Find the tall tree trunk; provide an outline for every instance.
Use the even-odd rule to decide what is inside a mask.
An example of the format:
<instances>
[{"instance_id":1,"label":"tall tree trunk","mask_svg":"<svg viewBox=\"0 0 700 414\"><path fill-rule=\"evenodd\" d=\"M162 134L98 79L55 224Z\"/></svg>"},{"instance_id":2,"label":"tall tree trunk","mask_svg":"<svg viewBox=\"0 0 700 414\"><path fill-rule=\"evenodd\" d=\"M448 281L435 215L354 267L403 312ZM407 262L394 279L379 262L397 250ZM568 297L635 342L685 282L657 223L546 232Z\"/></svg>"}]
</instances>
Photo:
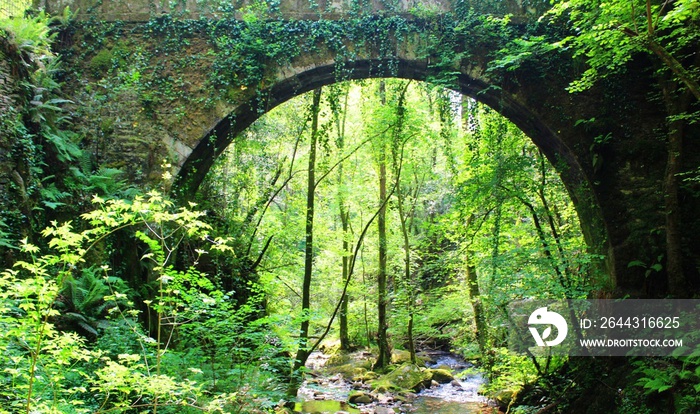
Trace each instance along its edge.
<instances>
[{"instance_id":1,"label":"tall tree trunk","mask_svg":"<svg viewBox=\"0 0 700 414\"><path fill-rule=\"evenodd\" d=\"M413 209L408 213L405 208L405 197L404 192L401 187L401 177L403 162L403 152L402 131L405 118L405 96L410 82L407 82L405 86L400 93L397 103L397 119L392 142L392 155L393 169L395 173L395 185L400 223L403 240L404 258L404 284L408 298L407 302L408 320L407 328L408 344L408 348L411 362L415 364L416 360L413 332L414 318L414 306L415 296L414 287L411 275L410 243L409 232L410 225L408 221L412 219Z\"/></svg>"},{"instance_id":2,"label":"tall tree trunk","mask_svg":"<svg viewBox=\"0 0 700 414\"><path fill-rule=\"evenodd\" d=\"M388 332L387 309L388 302L387 285L387 244L386 221L386 206L382 205L378 218L378 226L379 248L378 257L379 261L378 280L378 338L379 354L374 368L383 368L390 364L391 358L391 351L388 339ZM380 199L380 203L384 204L387 194L386 184L387 178L385 154L383 148L380 163L380 176L379 181Z\"/></svg>"},{"instance_id":3,"label":"tall tree trunk","mask_svg":"<svg viewBox=\"0 0 700 414\"><path fill-rule=\"evenodd\" d=\"M305 234L305 261L302 296L302 319L299 337L299 344L293 367L291 378L288 390L288 397L295 398L301 382L301 368L304 367L309 355L308 345L310 314L310 293L313 265L313 233L315 189L316 184L315 173L316 151L318 128L318 118L321 95L321 88L316 88L313 93L312 112L312 125L308 166L307 199Z\"/></svg>"},{"instance_id":4,"label":"tall tree trunk","mask_svg":"<svg viewBox=\"0 0 700 414\"><path fill-rule=\"evenodd\" d=\"M391 360L391 350L388 339L388 330L387 309L388 305L387 282L387 245L386 222L386 208L387 188L386 147L383 141L380 145L379 164L379 202L381 206L378 217L378 234L379 240L378 253L379 267L377 279L378 279L378 296L377 300L378 312L378 340L379 354L374 366L375 369L380 368L384 368L390 364ZM383 105L385 102L385 85L383 81L380 84L380 94Z\"/></svg>"},{"instance_id":5,"label":"tall tree trunk","mask_svg":"<svg viewBox=\"0 0 700 414\"><path fill-rule=\"evenodd\" d=\"M678 175L681 171L681 163L683 140L683 128L685 121L681 120L669 120L669 131L667 139L667 164L663 184L665 201L666 253L666 270L669 293L677 297L682 297L688 293L682 263L682 220L680 208L679 189L679 180ZM700 85L694 75L665 47L660 42L656 32L659 16L654 16L652 12L652 0L646 0L646 14L647 26L645 34L629 28L622 28L623 32L634 39L643 36L643 43L647 49L656 55L664 66L672 72L679 81L687 88L687 92L677 95L679 86L675 81L662 78L660 82L664 100L669 117L684 113L690 104L691 96L700 101ZM696 56L695 61L696 66L700 56Z\"/></svg>"},{"instance_id":6,"label":"tall tree trunk","mask_svg":"<svg viewBox=\"0 0 700 414\"><path fill-rule=\"evenodd\" d=\"M397 194L398 200L399 217L401 222L401 229L403 238L404 258L404 278L408 299L407 307L409 319L407 329L408 343L408 347L411 362L415 364L416 360L413 332L414 314L414 307L415 295L411 272L410 247L410 241L407 223L408 219L404 211L404 197L399 185L397 176L397 186L398 190Z\"/></svg>"},{"instance_id":7,"label":"tall tree trunk","mask_svg":"<svg viewBox=\"0 0 700 414\"><path fill-rule=\"evenodd\" d=\"M350 250L349 214L345 199L344 178L343 163L341 162L338 167L338 197L339 213L342 229L342 280L344 285L349 277L349 268L351 251ZM339 328L340 350L350 350L350 344L348 326L348 314L349 296L347 293L342 300L339 316ZM344 98L343 113L342 120L337 118L338 148L341 155L344 149L345 129L345 125L349 93L349 89L345 94Z\"/></svg>"}]
</instances>

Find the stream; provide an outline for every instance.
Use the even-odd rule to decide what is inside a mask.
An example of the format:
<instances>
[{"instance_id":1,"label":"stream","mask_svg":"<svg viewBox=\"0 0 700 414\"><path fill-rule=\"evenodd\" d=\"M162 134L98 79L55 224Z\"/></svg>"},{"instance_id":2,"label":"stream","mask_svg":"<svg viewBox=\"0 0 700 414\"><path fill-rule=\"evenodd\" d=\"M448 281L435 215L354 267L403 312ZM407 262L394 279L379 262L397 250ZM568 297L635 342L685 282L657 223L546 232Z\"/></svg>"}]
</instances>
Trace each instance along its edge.
<instances>
[{"instance_id":1,"label":"stream","mask_svg":"<svg viewBox=\"0 0 700 414\"><path fill-rule=\"evenodd\" d=\"M300 389L298 395L301 402L296 405L294 412L309 414L341 413L358 414L395 414L402 413L425 414L470 414L482 413L487 402L486 398L478 394L478 389L485 381L484 376L470 364L466 362L456 355L444 352L436 351L422 354L431 360L425 367L449 369L455 376L456 380L443 384L436 384L417 393L401 397L388 393L374 393L375 401L365 404L348 404L348 394L354 389L362 389L364 385L345 380L341 374L326 376L320 373L329 356L318 352L312 354L307 365L311 373Z\"/></svg>"}]
</instances>

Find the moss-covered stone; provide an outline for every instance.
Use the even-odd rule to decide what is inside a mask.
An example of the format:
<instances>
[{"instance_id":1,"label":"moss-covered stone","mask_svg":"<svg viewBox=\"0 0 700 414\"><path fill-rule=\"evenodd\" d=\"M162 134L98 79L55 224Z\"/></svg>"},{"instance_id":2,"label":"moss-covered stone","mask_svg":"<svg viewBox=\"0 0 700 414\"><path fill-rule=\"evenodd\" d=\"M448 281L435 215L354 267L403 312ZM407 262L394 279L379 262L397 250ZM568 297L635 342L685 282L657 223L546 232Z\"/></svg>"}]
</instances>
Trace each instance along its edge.
<instances>
[{"instance_id":1,"label":"moss-covered stone","mask_svg":"<svg viewBox=\"0 0 700 414\"><path fill-rule=\"evenodd\" d=\"M439 369L434 369L426 370L431 374L431 379L435 381L440 384L449 383L455 379L451 372L447 369L443 369L437 368Z\"/></svg>"},{"instance_id":2,"label":"moss-covered stone","mask_svg":"<svg viewBox=\"0 0 700 414\"><path fill-rule=\"evenodd\" d=\"M374 380L380 377L380 375L374 371L370 371L364 370L365 371L360 374L356 374L358 375L353 376L352 380L354 381L361 382L365 382L369 381Z\"/></svg>"},{"instance_id":3,"label":"moss-covered stone","mask_svg":"<svg viewBox=\"0 0 700 414\"><path fill-rule=\"evenodd\" d=\"M431 373L427 370L412 364L404 364L399 366L391 372L382 376L376 380L370 382L372 389L381 392L396 392L404 390L409 390L418 391L429 386L431 379Z\"/></svg>"},{"instance_id":4,"label":"moss-covered stone","mask_svg":"<svg viewBox=\"0 0 700 414\"><path fill-rule=\"evenodd\" d=\"M392 352L392 364L402 364L411 362L410 356L410 352L405 350L398 349L394 349ZM416 364L422 366L430 359L423 356L416 355Z\"/></svg>"},{"instance_id":5,"label":"moss-covered stone","mask_svg":"<svg viewBox=\"0 0 700 414\"><path fill-rule=\"evenodd\" d=\"M339 351L332 354L326 363L326 366L338 366L352 363L351 362L351 356L346 353Z\"/></svg>"},{"instance_id":6,"label":"moss-covered stone","mask_svg":"<svg viewBox=\"0 0 700 414\"><path fill-rule=\"evenodd\" d=\"M403 350L394 349L392 352L392 357L391 359L393 364L402 364L410 362L410 352Z\"/></svg>"},{"instance_id":7,"label":"moss-covered stone","mask_svg":"<svg viewBox=\"0 0 700 414\"><path fill-rule=\"evenodd\" d=\"M96 75L102 74L111 68L112 64L113 55L110 49L102 49L90 60L89 65L90 70Z\"/></svg>"},{"instance_id":8,"label":"moss-covered stone","mask_svg":"<svg viewBox=\"0 0 700 414\"><path fill-rule=\"evenodd\" d=\"M372 403L373 399L371 395L365 392L361 391L354 390L349 393L348 400L351 404L367 404Z\"/></svg>"}]
</instances>

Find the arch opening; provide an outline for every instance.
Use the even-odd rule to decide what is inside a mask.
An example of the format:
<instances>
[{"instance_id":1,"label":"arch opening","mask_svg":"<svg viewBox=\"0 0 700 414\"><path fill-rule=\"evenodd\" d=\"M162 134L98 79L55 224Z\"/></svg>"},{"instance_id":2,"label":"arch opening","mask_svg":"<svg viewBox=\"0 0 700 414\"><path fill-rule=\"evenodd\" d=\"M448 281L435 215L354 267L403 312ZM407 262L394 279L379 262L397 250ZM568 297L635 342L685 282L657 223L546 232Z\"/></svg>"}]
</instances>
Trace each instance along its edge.
<instances>
[{"instance_id":1,"label":"arch opening","mask_svg":"<svg viewBox=\"0 0 700 414\"><path fill-rule=\"evenodd\" d=\"M615 288L615 261L607 230L607 225L588 178L574 152L566 145L558 134L515 97L502 89L498 84L491 84L464 73L459 73L454 80L454 85L451 89L490 107L514 124L538 147L557 171L577 211L582 232L591 252L606 258L597 271L601 276L600 284L611 290ZM181 166L175 180L174 187L180 198L187 199L193 198L216 159L236 137L266 113L293 98L319 87L327 86L338 82L336 75L337 65L329 63L313 67L283 78L272 86L234 108L230 115L222 119L201 139ZM381 59L365 59L345 63L346 80L357 80L383 78L396 78L427 82L439 74L423 60L395 59L389 62Z\"/></svg>"},{"instance_id":2,"label":"arch opening","mask_svg":"<svg viewBox=\"0 0 700 414\"><path fill-rule=\"evenodd\" d=\"M432 154L421 153L426 159L433 158L432 163L421 159L419 154L414 162L430 170L427 175L439 172L439 178L430 183L432 189L424 194L417 190L404 190L404 195L411 197L421 211L427 227L418 226L411 234L412 242L410 249L416 249L416 255L409 255L416 271L408 276L401 276L401 261L409 262L401 256L401 247L397 247L402 213L397 206L396 192L392 199L394 240L395 246L393 251L395 280L398 298L403 293L401 283L412 285L420 292L430 292L446 287L439 285L448 279L463 288L456 294L441 291L436 296L424 295L426 303L434 304L446 300L458 300L466 298L465 289L470 286L468 264L473 263L487 289L505 297L512 292L524 295L548 294L586 294L585 290L578 288L570 290L558 278L562 273L578 271L567 263L556 236L549 233L549 214L554 211L567 221L568 235L560 234L565 249L584 250L580 235L572 238L571 233L580 232L573 208L566 207L571 201L561 183L554 179L553 167L544 159L541 152L512 124L497 120L494 111L470 101L465 104L453 97L457 94L452 94L448 104L460 103L459 109L467 111L468 117L455 114L458 129L463 135L455 135L456 158L466 162L458 165L454 172L450 171L448 143L443 141L438 145L433 144L449 135L442 135L442 122L437 126L429 126L429 122L405 131L406 140L425 139L420 145L427 145ZM276 284L283 293L275 292L270 294L270 303L266 309L272 314L299 309L301 269L306 265L301 259L307 245L304 239L304 190L307 197L310 192L306 186L307 162L302 148L308 148L310 140L309 114L310 100L309 95L297 97L280 108L286 118L304 122L307 128L290 129L291 122L281 122L273 110L255 125L244 132L246 139L235 140L228 155L212 172L219 175L203 187L206 195L202 200L208 200L220 208L213 208L213 216L225 215L231 201L217 191L223 186L230 188L235 200L244 192L247 201L234 206L247 205L248 210L239 214L237 223L245 226L252 222L243 238L249 244L238 251L245 252L245 270L270 276L264 283L267 287ZM369 219L376 209L377 185L380 173L372 154L376 154L374 137L368 137L368 130L386 134L386 139L393 139L397 123L382 124L385 119L372 119L373 115L382 116L381 108L376 109L380 100L376 95L373 102L359 104L361 114L347 121L360 126L362 138L346 141L346 150L325 150L329 160L316 176L331 177L321 184L322 179L317 180L313 190L318 200L316 205L318 233L332 234L314 242L314 281L321 277L323 283L316 282L313 299L316 307L325 318L333 311L328 304L335 304L343 288L337 270L343 254L327 246L339 244L344 238L338 234L349 230L341 223L342 212L338 213L339 201L335 201L343 185L336 176L336 161L343 160L350 164L361 163L365 168L346 166L353 172L352 187L361 188L344 197L352 207L347 210L354 220L352 240L359 243L358 236L363 226L371 224ZM471 162L472 154L481 154L483 164L498 169L499 145L503 145L504 169L516 178L509 181L507 177L494 186L494 194L483 184L498 179L499 171L492 171L490 178L475 181L467 177L479 169L478 163L466 165ZM360 259L362 263L375 261L377 246L376 238L378 231L374 223L369 237L361 244L368 247L365 257ZM459 212L460 216L446 225L440 221L460 207L457 198L467 199L472 194L479 200L466 202L471 205ZM441 232L465 233L459 242L441 234L437 239L426 228L431 226L441 227ZM256 214L268 207L274 211L262 226L257 219L250 220L249 212ZM267 170L267 176L251 179L247 171L251 164ZM370 270L366 281L362 280L361 285L367 288L369 298L375 294L371 286L375 277ZM481 129L478 122L489 123L489 136L476 134L470 129ZM245 177L246 183L263 183L250 190L237 178L229 180L235 173ZM399 84L392 91L396 97L404 85L408 90L408 81L396 79L392 83ZM395 322L393 336L404 338L403 325ZM399 174L397 167L387 166L390 181ZM541 193L519 191L529 185L538 186ZM545 181L558 189L554 198L545 186ZM420 181L407 172L410 187ZM540 205L537 196L548 199L550 207ZM317 317L314 321L317 334L323 322ZM525 228L528 236L508 232ZM467 239L477 237L482 240L474 246ZM358 105L356 100L345 104L346 109ZM330 132L327 138L330 146L336 145ZM357 326L361 325L356 307L354 312ZM548 272L539 274L537 270L551 266ZM500 225L502 242L495 236ZM549 255L543 253L549 249L544 238L551 242ZM562 201L563 194L563 208L551 207ZM356 155L355 151L360 147L365 155ZM335 125L327 118L325 122L333 129ZM465 128L462 123L467 118L470 128ZM575 276L578 284L584 271ZM496 288L487 285L498 279ZM552 255L562 254L561 259L552 259ZM294 177L294 181L284 181L284 177ZM431 101L423 106L431 107L435 104ZM356 289L352 294L359 301ZM507 194L511 200L500 199ZM395 318L403 317L399 310ZM358 116L369 118L358 121ZM239 166L240 159L247 165ZM325 213L321 215L321 208L326 208ZM569 278L573 272L563 276ZM363 108L370 108L366 114ZM487 230L473 230L478 227Z\"/></svg>"}]
</instances>

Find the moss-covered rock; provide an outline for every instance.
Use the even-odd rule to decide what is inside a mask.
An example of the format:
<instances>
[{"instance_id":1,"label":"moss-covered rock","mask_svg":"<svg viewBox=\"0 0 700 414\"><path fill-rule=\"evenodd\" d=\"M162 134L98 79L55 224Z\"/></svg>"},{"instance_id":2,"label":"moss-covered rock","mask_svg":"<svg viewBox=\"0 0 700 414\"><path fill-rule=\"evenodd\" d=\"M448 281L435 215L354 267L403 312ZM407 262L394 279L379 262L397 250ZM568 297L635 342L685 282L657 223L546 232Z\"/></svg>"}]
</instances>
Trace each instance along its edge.
<instances>
[{"instance_id":1,"label":"moss-covered rock","mask_svg":"<svg viewBox=\"0 0 700 414\"><path fill-rule=\"evenodd\" d=\"M404 364L399 366L391 372L382 376L376 380L370 382L372 389L382 393L387 391L396 392L404 390L409 390L418 391L429 386L431 379L431 374L425 369L412 364Z\"/></svg>"},{"instance_id":2,"label":"moss-covered rock","mask_svg":"<svg viewBox=\"0 0 700 414\"><path fill-rule=\"evenodd\" d=\"M318 349L321 352L325 354L332 355L337 353L340 349L340 345L341 345L339 340L327 340L329 339L322 341Z\"/></svg>"},{"instance_id":3,"label":"moss-covered rock","mask_svg":"<svg viewBox=\"0 0 700 414\"><path fill-rule=\"evenodd\" d=\"M439 369L431 369L427 370L431 375L431 379L435 381L440 384L449 383L455 379L453 375L449 370L445 369L437 368Z\"/></svg>"},{"instance_id":4,"label":"moss-covered rock","mask_svg":"<svg viewBox=\"0 0 700 414\"><path fill-rule=\"evenodd\" d=\"M345 365L331 366L326 368L325 371L329 374L340 374L346 379L354 378L356 375L360 375L362 372L357 369L353 364L343 364Z\"/></svg>"},{"instance_id":5,"label":"moss-covered rock","mask_svg":"<svg viewBox=\"0 0 700 414\"><path fill-rule=\"evenodd\" d=\"M410 356L410 352L405 350L395 349L392 352L392 364L402 364L411 362ZM416 355L416 365L423 366L430 359L420 355Z\"/></svg>"},{"instance_id":6,"label":"moss-covered rock","mask_svg":"<svg viewBox=\"0 0 700 414\"><path fill-rule=\"evenodd\" d=\"M348 400L351 404L367 404L372 403L373 399L371 395L365 392L361 391L354 390L349 393Z\"/></svg>"},{"instance_id":7,"label":"moss-covered rock","mask_svg":"<svg viewBox=\"0 0 700 414\"><path fill-rule=\"evenodd\" d=\"M89 67L93 74L98 75L107 71L112 67L112 63L113 55L110 49L102 49L91 59L89 63Z\"/></svg>"},{"instance_id":8,"label":"moss-covered rock","mask_svg":"<svg viewBox=\"0 0 700 414\"><path fill-rule=\"evenodd\" d=\"M377 373L373 371L368 371L366 370L360 374L352 377L353 381L364 382L374 380L380 377L381 376Z\"/></svg>"}]
</instances>

